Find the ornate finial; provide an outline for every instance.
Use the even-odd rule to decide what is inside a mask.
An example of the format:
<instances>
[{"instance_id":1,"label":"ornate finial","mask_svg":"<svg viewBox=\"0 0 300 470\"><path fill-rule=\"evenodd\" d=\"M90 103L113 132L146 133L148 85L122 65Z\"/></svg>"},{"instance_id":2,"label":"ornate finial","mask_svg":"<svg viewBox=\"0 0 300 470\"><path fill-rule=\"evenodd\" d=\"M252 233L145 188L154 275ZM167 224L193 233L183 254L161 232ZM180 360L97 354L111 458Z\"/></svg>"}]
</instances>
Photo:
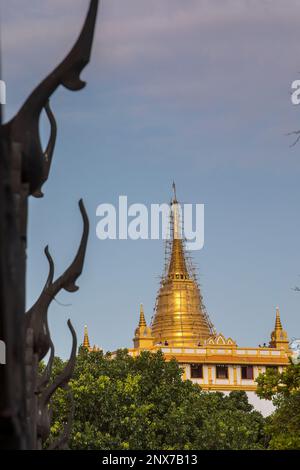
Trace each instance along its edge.
<instances>
[{"instance_id":1,"label":"ornate finial","mask_svg":"<svg viewBox=\"0 0 300 470\"><path fill-rule=\"evenodd\" d=\"M79 205L83 223L83 230L79 248L73 261L60 277L54 281L54 263L47 246L44 250L49 263L49 272L47 280L43 290L36 302L25 314L26 327L32 329L34 336L33 340L34 346L34 350L38 355L39 360L43 359L51 347L51 341L48 323L48 310L49 306L58 293L63 289L69 292L74 292L78 290L76 282L82 272L89 231L89 221L82 200L80 200Z\"/></svg>"},{"instance_id":2,"label":"ornate finial","mask_svg":"<svg viewBox=\"0 0 300 470\"><path fill-rule=\"evenodd\" d=\"M275 329L276 331L284 329L282 327L280 316L280 314L279 307L276 307L276 314Z\"/></svg>"},{"instance_id":3,"label":"ornate finial","mask_svg":"<svg viewBox=\"0 0 300 470\"><path fill-rule=\"evenodd\" d=\"M90 60L92 46L99 0L90 0L88 12L81 32L71 51L59 65L36 87L15 116L2 127L3 138L15 144L19 150L21 161L21 171L22 183L28 184L29 194L41 196L41 187L48 178L51 163L52 155L48 155L48 162L42 148L39 129L39 124L41 112L45 108L53 130L54 120L49 116L53 114L47 108L49 99L60 85L72 91L76 91L82 89L86 83L80 79L80 75L83 70ZM49 142L50 147L45 152L53 152L56 135L51 135Z\"/></svg>"},{"instance_id":4,"label":"ornate finial","mask_svg":"<svg viewBox=\"0 0 300 470\"><path fill-rule=\"evenodd\" d=\"M140 314L139 323L139 327L145 327L147 326L144 314L143 304L140 304Z\"/></svg>"},{"instance_id":5,"label":"ornate finial","mask_svg":"<svg viewBox=\"0 0 300 470\"><path fill-rule=\"evenodd\" d=\"M84 327L84 336L83 347L89 349L90 349L90 344L88 334L88 329L86 324Z\"/></svg>"}]
</instances>

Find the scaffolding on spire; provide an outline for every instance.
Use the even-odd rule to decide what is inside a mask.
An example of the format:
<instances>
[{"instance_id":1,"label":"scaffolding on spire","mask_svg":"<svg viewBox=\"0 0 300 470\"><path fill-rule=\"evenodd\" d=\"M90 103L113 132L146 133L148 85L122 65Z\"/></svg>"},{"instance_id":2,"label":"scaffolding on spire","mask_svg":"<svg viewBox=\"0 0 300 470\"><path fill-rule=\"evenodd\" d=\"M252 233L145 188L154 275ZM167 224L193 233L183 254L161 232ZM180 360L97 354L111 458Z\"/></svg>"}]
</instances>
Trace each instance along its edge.
<instances>
[{"instance_id":1,"label":"scaffolding on spire","mask_svg":"<svg viewBox=\"0 0 300 470\"><path fill-rule=\"evenodd\" d=\"M155 304L155 314L151 324L153 335L159 343L162 342L175 346L197 346L211 336L215 336L215 330L204 305L202 296L195 268L192 261L190 253L186 249L186 241L183 235L184 231L183 219L181 207L177 200L175 183L173 183L173 190L174 196L170 206L170 214L168 236L165 242L164 259L164 268Z\"/></svg>"}]
</instances>

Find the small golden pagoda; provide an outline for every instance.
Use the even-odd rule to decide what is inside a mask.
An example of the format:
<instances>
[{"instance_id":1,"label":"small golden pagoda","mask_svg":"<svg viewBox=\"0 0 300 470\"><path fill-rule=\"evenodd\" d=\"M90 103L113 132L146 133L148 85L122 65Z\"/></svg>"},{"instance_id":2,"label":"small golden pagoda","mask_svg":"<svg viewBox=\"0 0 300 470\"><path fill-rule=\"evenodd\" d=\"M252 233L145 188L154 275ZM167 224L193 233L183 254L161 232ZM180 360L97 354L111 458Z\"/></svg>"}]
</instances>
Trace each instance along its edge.
<instances>
[{"instance_id":1,"label":"small golden pagoda","mask_svg":"<svg viewBox=\"0 0 300 470\"><path fill-rule=\"evenodd\" d=\"M275 327L272 333L271 332L271 337L270 346L276 348L282 348L286 350L287 351L289 351L289 342L288 338L287 333L283 328L281 322L279 309L277 306L276 310L276 314Z\"/></svg>"},{"instance_id":2,"label":"small golden pagoda","mask_svg":"<svg viewBox=\"0 0 300 470\"><path fill-rule=\"evenodd\" d=\"M86 349L90 352L97 352L102 351L100 350L102 349L95 345L92 347L91 348L89 338L87 325L85 325L84 330L84 341L83 339L82 347Z\"/></svg>"},{"instance_id":3,"label":"small golden pagoda","mask_svg":"<svg viewBox=\"0 0 300 470\"><path fill-rule=\"evenodd\" d=\"M135 331L135 335L133 340L134 344L134 348L138 349L139 350L146 350L150 348L151 349L153 345L153 341L152 332L151 328L147 326L145 318L144 313L143 305L141 303L140 308L140 315L139 322L138 326Z\"/></svg>"},{"instance_id":4,"label":"small golden pagoda","mask_svg":"<svg viewBox=\"0 0 300 470\"><path fill-rule=\"evenodd\" d=\"M88 329L87 325L85 325L84 330L84 338L82 346L87 349L89 350L91 349L90 346L89 338L88 333Z\"/></svg>"}]
</instances>

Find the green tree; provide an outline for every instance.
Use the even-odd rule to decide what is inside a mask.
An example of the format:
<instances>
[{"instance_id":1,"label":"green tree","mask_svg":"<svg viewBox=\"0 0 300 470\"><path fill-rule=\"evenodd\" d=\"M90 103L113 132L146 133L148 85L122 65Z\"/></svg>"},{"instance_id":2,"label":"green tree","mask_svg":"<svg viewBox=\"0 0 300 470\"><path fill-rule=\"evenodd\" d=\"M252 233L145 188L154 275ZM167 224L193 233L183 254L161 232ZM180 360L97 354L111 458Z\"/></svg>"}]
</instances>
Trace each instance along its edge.
<instances>
[{"instance_id":1,"label":"green tree","mask_svg":"<svg viewBox=\"0 0 300 470\"><path fill-rule=\"evenodd\" d=\"M85 349L81 349L78 356L74 376L70 384L73 391L75 406L75 414L70 445L71 449L167 449L261 449L264 445L264 419L248 402L246 394L242 392L233 392L228 396L218 393L203 392L198 385L182 380L182 370L175 360L166 363L161 352L154 353L145 352L136 358L129 356L126 350L119 350L114 358L109 354L104 355L100 352L88 353ZM57 436L67 417L69 405L65 390L58 390L52 401L53 413L52 439ZM62 368L64 364L59 360L55 360L55 374Z\"/></svg>"},{"instance_id":2,"label":"green tree","mask_svg":"<svg viewBox=\"0 0 300 470\"><path fill-rule=\"evenodd\" d=\"M281 373L273 369L268 369L265 374L261 374L257 379L258 386L257 390L257 394L260 398L264 398L272 401L275 407L274 413L266 419L266 424L265 429L266 435L269 440L269 448L274 450L293 449L300 449L300 365L291 364Z\"/></svg>"}]
</instances>

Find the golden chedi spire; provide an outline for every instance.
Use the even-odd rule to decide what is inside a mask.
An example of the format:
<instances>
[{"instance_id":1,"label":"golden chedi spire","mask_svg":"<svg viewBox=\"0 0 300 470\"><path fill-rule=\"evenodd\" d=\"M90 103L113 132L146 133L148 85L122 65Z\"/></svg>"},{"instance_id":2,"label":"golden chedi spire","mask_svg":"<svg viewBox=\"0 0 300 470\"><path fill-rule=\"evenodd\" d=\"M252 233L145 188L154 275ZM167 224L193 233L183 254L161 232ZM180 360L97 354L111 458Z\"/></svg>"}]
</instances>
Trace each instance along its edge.
<instances>
[{"instance_id":1,"label":"golden chedi spire","mask_svg":"<svg viewBox=\"0 0 300 470\"><path fill-rule=\"evenodd\" d=\"M142 328L147 326L144 314L143 304L141 304L140 307L140 313L139 324L139 328Z\"/></svg>"},{"instance_id":2,"label":"golden chedi spire","mask_svg":"<svg viewBox=\"0 0 300 470\"><path fill-rule=\"evenodd\" d=\"M275 331L281 331L283 330L281 322L279 309L277 306L276 310L276 314L275 327Z\"/></svg>"},{"instance_id":3,"label":"golden chedi spire","mask_svg":"<svg viewBox=\"0 0 300 470\"><path fill-rule=\"evenodd\" d=\"M175 184L173 183L174 194L170 209L170 213L171 251L166 271L161 283L157 298L155 314L152 326L152 333L156 344L159 343L175 347L196 347L203 344L204 340L213 335L214 331L206 312L202 301L202 297L198 285L194 276L188 269L181 227L180 206L177 200Z\"/></svg>"},{"instance_id":4,"label":"golden chedi spire","mask_svg":"<svg viewBox=\"0 0 300 470\"><path fill-rule=\"evenodd\" d=\"M173 186L174 195L171 204L170 219L171 217L171 234L173 242L170 261L168 271L168 278L176 278L176 275L183 276L187 279L189 277L184 254L184 251L181 233L182 232L180 222L180 207L177 200L176 195L176 189L174 181Z\"/></svg>"},{"instance_id":5,"label":"golden chedi spire","mask_svg":"<svg viewBox=\"0 0 300 470\"><path fill-rule=\"evenodd\" d=\"M139 322L137 327L135 331L135 336L133 340L134 344L134 348L139 349L148 349L152 347L153 346L153 342L152 333L151 327L148 327L145 318L143 306L141 303L140 307L140 311Z\"/></svg>"},{"instance_id":6,"label":"golden chedi spire","mask_svg":"<svg viewBox=\"0 0 300 470\"><path fill-rule=\"evenodd\" d=\"M88 330L87 325L85 325L84 330L84 334L83 347L89 350L91 349L90 346L89 338L88 334Z\"/></svg>"},{"instance_id":7,"label":"golden chedi spire","mask_svg":"<svg viewBox=\"0 0 300 470\"><path fill-rule=\"evenodd\" d=\"M275 327L271 334L271 336L270 347L279 348L283 348L288 351L289 349L289 342L287 332L283 329L280 317L280 312L278 307L277 306L276 311Z\"/></svg>"}]
</instances>

